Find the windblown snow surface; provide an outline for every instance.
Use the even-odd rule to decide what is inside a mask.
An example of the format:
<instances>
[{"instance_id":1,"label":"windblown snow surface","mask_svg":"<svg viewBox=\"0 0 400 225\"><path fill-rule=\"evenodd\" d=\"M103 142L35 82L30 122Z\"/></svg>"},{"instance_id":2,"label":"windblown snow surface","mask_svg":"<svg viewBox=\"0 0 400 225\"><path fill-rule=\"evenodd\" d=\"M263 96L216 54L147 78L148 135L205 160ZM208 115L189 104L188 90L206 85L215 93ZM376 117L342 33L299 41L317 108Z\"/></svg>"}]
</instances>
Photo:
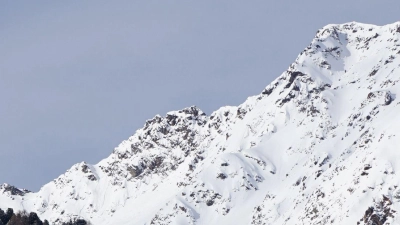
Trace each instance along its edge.
<instances>
[{"instance_id":1,"label":"windblown snow surface","mask_svg":"<svg viewBox=\"0 0 400 225\"><path fill-rule=\"evenodd\" d=\"M0 189L0 207L37 212L40 218L57 225L72 218L83 218L96 225L167 224L218 224L222 225L247 224L400 224L400 103L397 97L400 90L400 22L384 26L367 25L353 22L339 25L328 25L319 30L309 46L302 52L286 71L265 88L261 94L248 98L242 105L222 107L208 116L195 106L168 113L165 117L157 116L145 123L144 127L119 145L109 157L92 166L84 162L77 164L53 181L43 186L39 192L32 193L4 184Z\"/></svg>"}]
</instances>

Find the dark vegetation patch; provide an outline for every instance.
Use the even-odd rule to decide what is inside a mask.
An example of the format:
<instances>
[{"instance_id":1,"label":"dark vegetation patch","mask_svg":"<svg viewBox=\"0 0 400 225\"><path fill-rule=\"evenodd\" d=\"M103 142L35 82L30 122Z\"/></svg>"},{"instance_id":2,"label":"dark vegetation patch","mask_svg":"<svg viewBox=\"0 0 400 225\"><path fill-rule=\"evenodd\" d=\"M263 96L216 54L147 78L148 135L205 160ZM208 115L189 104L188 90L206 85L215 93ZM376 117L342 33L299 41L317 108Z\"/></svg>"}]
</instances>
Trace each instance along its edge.
<instances>
[{"instance_id":1,"label":"dark vegetation patch","mask_svg":"<svg viewBox=\"0 0 400 225\"><path fill-rule=\"evenodd\" d=\"M12 208L8 208L5 212L1 208L0 210L0 225L50 225L50 223L46 220L42 221L35 212L31 212L29 213L25 211L22 211L17 213L16 214ZM61 225L90 225L91 223L86 221L83 219L75 219L68 222L61 223L63 224Z\"/></svg>"}]
</instances>

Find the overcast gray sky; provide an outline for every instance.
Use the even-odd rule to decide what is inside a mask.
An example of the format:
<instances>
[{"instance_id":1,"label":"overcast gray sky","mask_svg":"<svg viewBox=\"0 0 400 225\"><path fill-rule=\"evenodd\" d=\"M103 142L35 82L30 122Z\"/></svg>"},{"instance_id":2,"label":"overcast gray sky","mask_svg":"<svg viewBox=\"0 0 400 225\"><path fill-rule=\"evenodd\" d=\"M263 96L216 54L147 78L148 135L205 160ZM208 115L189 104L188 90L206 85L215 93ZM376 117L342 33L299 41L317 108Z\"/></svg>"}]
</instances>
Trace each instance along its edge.
<instances>
[{"instance_id":1,"label":"overcast gray sky","mask_svg":"<svg viewBox=\"0 0 400 225\"><path fill-rule=\"evenodd\" d=\"M249 96L257 94L292 63L300 51L308 45L317 30L326 24L356 21L382 25L399 20L400 1L350 1L338 0L327 3L320 1L189 1L13 1L0 2L0 181L36 191L44 184L52 180L76 163L83 161L95 163L109 155L115 146L141 128L145 121L155 115L193 105L197 105L208 114L224 105L239 105Z\"/></svg>"}]
</instances>

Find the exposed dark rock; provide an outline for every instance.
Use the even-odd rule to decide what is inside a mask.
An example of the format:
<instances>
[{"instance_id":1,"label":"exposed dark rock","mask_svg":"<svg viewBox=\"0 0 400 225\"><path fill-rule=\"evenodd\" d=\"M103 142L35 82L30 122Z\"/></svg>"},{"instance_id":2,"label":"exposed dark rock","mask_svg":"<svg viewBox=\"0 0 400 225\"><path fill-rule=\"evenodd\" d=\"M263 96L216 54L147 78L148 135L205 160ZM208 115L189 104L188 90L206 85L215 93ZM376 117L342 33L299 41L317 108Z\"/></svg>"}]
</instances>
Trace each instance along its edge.
<instances>
[{"instance_id":1,"label":"exposed dark rock","mask_svg":"<svg viewBox=\"0 0 400 225\"><path fill-rule=\"evenodd\" d=\"M130 155L129 154L125 152L126 153L118 153L118 155L117 153L118 159L125 159L129 158Z\"/></svg>"},{"instance_id":2,"label":"exposed dark rock","mask_svg":"<svg viewBox=\"0 0 400 225\"><path fill-rule=\"evenodd\" d=\"M288 82L286 86L285 87L285 88L289 88L297 77L301 76L305 76L305 74L301 72L297 71L291 72L293 71L289 71L286 73L288 73L290 77Z\"/></svg>"},{"instance_id":3,"label":"exposed dark rock","mask_svg":"<svg viewBox=\"0 0 400 225\"><path fill-rule=\"evenodd\" d=\"M237 111L237 118L241 119L245 118L244 117L247 113L247 111L246 110L242 108L238 108Z\"/></svg>"},{"instance_id":4,"label":"exposed dark rock","mask_svg":"<svg viewBox=\"0 0 400 225\"><path fill-rule=\"evenodd\" d=\"M169 114L166 115L167 123L171 126L175 126L177 123L178 116Z\"/></svg>"},{"instance_id":5,"label":"exposed dark rock","mask_svg":"<svg viewBox=\"0 0 400 225\"><path fill-rule=\"evenodd\" d=\"M25 189L19 189L14 186L8 184L4 184L0 186L0 191L3 190L3 192L7 192L11 195L15 195L24 196L25 194L31 192Z\"/></svg>"},{"instance_id":6,"label":"exposed dark rock","mask_svg":"<svg viewBox=\"0 0 400 225\"><path fill-rule=\"evenodd\" d=\"M184 212L187 212L187 209L185 207L181 206L178 207Z\"/></svg>"},{"instance_id":7,"label":"exposed dark rock","mask_svg":"<svg viewBox=\"0 0 400 225\"><path fill-rule=\"evenodd\" d=\"M312 105L309 109L309 111L307 113L308 116L314 116L312 117L318 116L316 115L320 113L320 112L316 107Z\"/></svg>"},{"instance_id":8,"label":"exposed dark rock","mask_svg":"<svg viewBox=\"0 0 400 225\"><path fill-rule=\"evenodd\" d=\"M163 161L163 157L156 157L150 164L148 167L150 170L153 170L161 166L161 165Z\"/></svg>"},{"instance_id":9,"label":"exposed dark rock","mask_svg":"<svg viewBox=\"0 0 400 225\"><path fill-rule=\"evenodd\" d=\"M390 93L386 93L385 96L385 100L384 105L389 105L393 100Z\"/></svg>"},{"instance_id":10,"label":"exposed dark rock","mask_svg":"<svg viewBox=\"0 0 400 225\"><path fill-rule=\"evenodd\" d=\"M159 132L165 135L169 134L168 133L168 128L164 126L163 126L159 128Z\"/></svg>"},{"instance_id":11,"label":"exposed dark rock","mask_svg":"<svg viewBox=\"0 0 400 225\"><path fill-rule=\"evenodd\" d=\"M135 144L131 144L131 151L135 154L139 152L143 152L142 151L139 147L139 143L133 143Z\"/></svg>"},{"instance_id":12,"label":"exposed dark rock","mask_svg":"<svg viewBox=\"0 0 400 225\"><path fill-rule=\"evenodd\" d=\"M92 181L96 181L97 179L95 175L91 174L87 177L87 178Z\"/></svg>"},{"instance_id":13,"label":"exposed dark rock","mask_svg":"<svg viewBox=\"0 0 400 225\"><path fill-rule=\"evenodd\" d=\"M268 88L264 89L265 90L261 93L264 95L270 95L272 93L273 89L274 88Z\"/></svg>"},{"instance_id":14,"label":"exposed dark rock","mask_svg":"<svg viewBox=\"0 0 400 225\"><path fill-rule=\"evenodd\" d=\"M361 174L361 176L365 176L369 174L368 173L363 171Z\"/></svg>"},{"instance_id":15,"label":"exposed dark rock","mask_svg":"<svg viewBox=\"0 0 400 225\"><path fill-rule=\"evenodd\" d=\"M131 167L128 167L127 170L129 171L133 178L137 177L138 176L142 173L142 171L139 167L135 166Z\"/></svg>"},{"instance_id":16,"label":"exposed dark rock","mask_svg":"<svg viewBox=\"0 0 400 225\"><path fill-rule=\"evenodd\" d=\"M369 76L373 76L379 71L377 69L373 70L369 75Z\"/></svg>"},{"instance_id":17,"label":"exposed dark rock","mask_svg":"<svg viewBox=\"0 0 400 225\"><path fill-rule=\"evenodd\" d=\"M189 107L179 111L181 114L182 112L186 114L195 116L196 117L200 115L205 116L206 114L203 112L200 114L200 109L195 106L190 106L192 107Z\"/></svg>"},{"instance_id":18,"label":"exposed dark rock","mask_svg":"<svg viewBox=\"0 0 400 225\"><path fill-rule=\"evenodd\" d=\"M223 173L219 173L217 177L218 178L223 180L227 178L227 177L228 176Z\"/></svg>"},{"instance_id":19,"label":"exposed dark rock","mask_svg":"<svg viewBox=\"0 0 400 225\"><path fill-rule=\"evenodd\" d=\"M82 167L82 172L85 173L91 172L90 168L85 164L83 164Z\"/></svg>"},{"instance_id":20,"label":"exposed dark rock","mask_svg":"<svg viewBox=\"0 0 400 225\"><path fill-rule=\"evenodd\" d=\"M368 164L367 164L365 165L364 166L364 170L368 170L372 168L372 166Z\"/></svg>"},{"instance_id":21,"label":"exposed dark rock","mask_svg":"<svg viewBox=\"0 0 400 225\"><path fill-rule=\"evenodd\" d=\"M288 102L292 99L296 97L296 95L291 91L286 97L281 100L280 99L275 102L278 103L280 101L279 105L281 106Z\"/></svg>"},{"instance_id":22,"label":"exposed dark rock","mask_svg":"<svg viewBox=\"0 0 400 225\"><path fill-rule=\"evenodd\" d=\"M277 82L272 85L274 86L269 86L265 88L261 94L266 95L267 95L267 96L271 94L275 88L279 85L279 82Z\"/></svg>"},{"instance_id":23,"label":"exposed dark rock","mask_svg":"<svg viewBox=\"0 0 400 225\"><path fill-rule=\"evenodd\" d=\"M397 213L393 210L391 210L391 207L392 203L390 199L384 195L383 196L383 197L380 201L376 202L374 207L369 207L365 212L362 220L364 224L373 225L384 225L388 218L389 217L395 218L394 217L393 213Z\"/></svg>"},{"instance_id":24,"label":"exposed dark rock","mask_svg":"<svg viewBox=\"0 0 400 225\"><path fill-rule=\"evenodd\" d=\"M323 172L323 170L318 170L316 173L316 178L318 178Z\"/></svg>"},{"instance_id":25,"label":"exposed dark rock","mask_svg":"<svg viewBox=\"0 0 400 225\"><path fill-rule=\"evenodd\" d=\"M214 204L214 200L210 199L211 200L207 200L206 203L207 206L212 206Z\"/></svg>"},{"instance_id":26,"label":"exposed dark rock","mask_svg":"<svg viewBox=\"0 0 400 225\"><path fill-rule=\"evenodd\" d=\"M311 89L308 93L312 94L310 93L318 94L327 89L327 88L331 88L331 85L329 84L326 84L322 85L320 87Z\"/></svg>"}]
</instances>

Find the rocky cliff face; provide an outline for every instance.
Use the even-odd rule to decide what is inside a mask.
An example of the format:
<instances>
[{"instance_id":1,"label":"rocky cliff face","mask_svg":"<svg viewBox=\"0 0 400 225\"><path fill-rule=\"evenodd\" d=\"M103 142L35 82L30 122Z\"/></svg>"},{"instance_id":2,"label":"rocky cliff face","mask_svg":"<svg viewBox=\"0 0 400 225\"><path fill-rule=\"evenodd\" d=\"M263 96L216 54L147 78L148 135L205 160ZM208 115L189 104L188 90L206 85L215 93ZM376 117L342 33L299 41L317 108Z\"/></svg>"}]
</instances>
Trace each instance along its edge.
<instances>
[{"instance_id":1,"label":"rocky cliff face","mask_svg":"<svg viewBox=\"0 0 400 225\"><path fill-rule=\"evenodd\" d=\"M119 145L109 157L92 166L84 162L75 165L64 174L43 187L38 193L32 193L5 185L0 187L0 207L37 212L39 216L55 224L82 218L94 224L317 224L399 224L400 178L397 174L400 169L400 138L400 104L396 94L400 91L400 23L378 26L355 23L329 25L319 30L309 46L299 55L293 64L258 95L249 98L238 107L223 107L208 116L194 106L146 121L145 126Z\"/></svg>"}]
</instances>

